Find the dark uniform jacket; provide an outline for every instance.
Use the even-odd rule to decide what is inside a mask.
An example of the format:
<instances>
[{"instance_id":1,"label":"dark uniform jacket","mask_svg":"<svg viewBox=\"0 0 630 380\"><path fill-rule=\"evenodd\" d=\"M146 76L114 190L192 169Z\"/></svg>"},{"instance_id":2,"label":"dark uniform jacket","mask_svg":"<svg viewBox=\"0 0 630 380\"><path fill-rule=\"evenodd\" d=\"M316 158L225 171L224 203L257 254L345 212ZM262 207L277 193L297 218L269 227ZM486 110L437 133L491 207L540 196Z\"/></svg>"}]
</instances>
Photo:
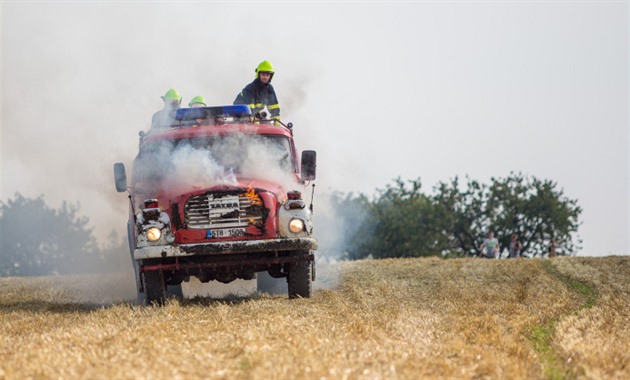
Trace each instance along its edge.
<instances>
[{"instance_id":1,"label":"dark uniform jacket","mask_svg":"<svg viewBox=\"0 0 630 380\"><path fill-rule=\"evenodd\" d=\"M280 109L277 97L273 87L269 82L266 86L257 77L254 81L249 84L239 93L234 101L234 104L245 104L249 106L254 114L255 113L262 111L266 105L272 119L280 119Z\"/></svg>"}]
</instances>

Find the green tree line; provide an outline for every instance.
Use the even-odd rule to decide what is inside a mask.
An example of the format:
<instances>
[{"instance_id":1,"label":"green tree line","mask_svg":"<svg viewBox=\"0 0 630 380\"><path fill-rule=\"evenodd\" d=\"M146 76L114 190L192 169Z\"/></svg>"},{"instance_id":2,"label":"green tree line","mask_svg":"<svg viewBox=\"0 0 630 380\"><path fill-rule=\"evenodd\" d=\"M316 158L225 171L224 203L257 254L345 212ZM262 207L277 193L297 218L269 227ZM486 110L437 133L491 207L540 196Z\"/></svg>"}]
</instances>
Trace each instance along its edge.
<instances>
[{"instance_id":1,"label":"green tree line","mask_svg":"<svg viewBox=\"0 0 630 380\"><path fill-rule=\"evenodd\" d=\"M126 238L120 237L113 231L104 247L99 246L90 227L88 218L79 216L80 206L64 202L59 209L53 209L46 205L42 196L32 199L16 193L13 199L0 203L0 276L35 276L55 274L91 273L118 271L130 266Z\"/></svg>"},{"instance_id":2,"label":"green tree line","mask_svg":"<svg viewBox=\"0 0 630 380\"><path fill-rule=\"evenodd\" d=\"M577 233L580 224L579 217L582 211L576 200L568 198L555 182L514 173L505 178L492 178L489 185L468 178L463 182L457 177L447 182L439 182L430 195L423 192L420 179L403 181L399 177L371 198L363 194L344 200L353 204L351 208L364 210L365 216L345 244L345 258L358 259L370 256L376 258L432 256L452 257L479 256L482 241L490 230L494 232L503 249L507 249L512 233L518 236L527 257L544 256L552 239L557 241L559 255L572 255L579 250L581 241Z\"/></svg>"},{"instance_id":3,"label":"green tree line","mask_svg":"<svg viewBox=\"0 0 630 380\"><path fill-rule=\"evenodd\" d=\"M337 258L346 259L434 256L447 257L460 257L479 254L481 242L489 231L494 231L503 248L507 247L512 234L518 235L526 255L532 257L545 255L551 239L558 241L558 255L573 255L580 247L581 242L577 234L581 210L576 201L567 197L555 182L512 173L507 178L492 178L489 185L467 178L464 183L457 177L447 182L439 182L430 195L423 192L420 179L403 181L400 177L382 189L378 189L375 196L334 193L329 208L336 211L335 215L316 216L318 228L343 231L343 238L327 236L320 243L322 255L333 248L327 246L327 242L333 244ZM0 202L0 276L45 275L128 270L130 262L126 239L112 232L103 247L98 245L87 218L79 216L79 206L64 202L59 210L46 205L42 196L34 199L27 198L19 194L5 202Z\"/></svg>"}]
</instances>

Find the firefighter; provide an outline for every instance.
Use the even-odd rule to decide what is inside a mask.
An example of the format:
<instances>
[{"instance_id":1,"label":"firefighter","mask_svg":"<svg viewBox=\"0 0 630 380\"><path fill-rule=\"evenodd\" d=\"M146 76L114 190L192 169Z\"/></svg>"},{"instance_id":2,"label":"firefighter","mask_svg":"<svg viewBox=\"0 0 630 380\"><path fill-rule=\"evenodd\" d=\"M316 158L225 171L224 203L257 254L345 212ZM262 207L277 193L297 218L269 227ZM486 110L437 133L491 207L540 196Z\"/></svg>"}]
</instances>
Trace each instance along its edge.
<instances>
[{"instance_id":1,"label":"firefighter","mask_svg":"<svg viewBox=\"0 0 630 380\"><path fill-rule=\"evenodd\" d=\"M175 115L177 111L180 107L182 98L181 94L175 89L171 88L161 97L164 102L164 108L153 115L152 120L152 128L166 128L171 126L175 121Z\"/></svg>"},{"instance_id":2,"label":"firefighter","mask_svg":"<svg viewBox=\"0 0 630 380\"><path fill-rule=\"evenodd\" d=\"M194 96L196 97L192 98L188 105L190 108L205 107L206 107L206 103L204 97L202 96Z\"/></svg>"},{"instance_id":3,"label":"firefighter","mask_svg":"<svg viewBox=\"0 0 630 380\"><path fill-rule=\"evenodd\" d=\"M266 107L270 114L271 119L280 121L280 108L276 94L273 87L270 83L274 74L274 70L272 64L266 60L259 64L255 70L256 74L256 79L245 87L236 97L233 104L245 104L249 106L254 114L260 112Z\"/></svg>"},{"instance_id":4,"label":"firefighter","mask_svg":"<svg viewBox=\"0 0 630 380\"><path fill-rule=\"evenodd\" d=\"M203 96L196 96L192 98L188 104L189 107L192 108L206 107L207 106L205 100ZM203 121L203 119L195 119L196 125L195 123L194 127L201 125Z\"/></svg>"}]
</instances>

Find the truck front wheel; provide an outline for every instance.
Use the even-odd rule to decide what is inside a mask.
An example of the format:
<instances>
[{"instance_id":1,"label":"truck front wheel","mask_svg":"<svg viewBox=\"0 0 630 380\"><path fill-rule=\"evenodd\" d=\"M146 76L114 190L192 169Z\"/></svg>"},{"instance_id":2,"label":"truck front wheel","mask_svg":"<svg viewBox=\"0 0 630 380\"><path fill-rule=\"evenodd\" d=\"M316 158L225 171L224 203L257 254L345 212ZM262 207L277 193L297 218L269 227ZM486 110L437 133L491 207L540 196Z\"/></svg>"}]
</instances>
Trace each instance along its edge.
<instances>
[{"instance_id":1,"label":"truck front wheel","mask_svg":"<svg viewBox=\"0 0 630 380\"><path fill-rule=\"evenodd\" d=\"M303 298L310 298L312 289L312 269L313 261L296 261L298 262L291 263L288 275L288 290L289 298L292 299L300 297Z\"/></svg>"},{"instance_id":2,"label":"truck front wheel","mask_svg":"<svg viewBox=\"0 0 630 380\"><path fill-rule=\"evenodd\" d=\"M166 285L163 271L146 271L142 272L143 286L144 284L145 301L148 306L152 303L155 303L159 305L163 305L165 301L166 297Z\"/></svg>"}]
</instances>

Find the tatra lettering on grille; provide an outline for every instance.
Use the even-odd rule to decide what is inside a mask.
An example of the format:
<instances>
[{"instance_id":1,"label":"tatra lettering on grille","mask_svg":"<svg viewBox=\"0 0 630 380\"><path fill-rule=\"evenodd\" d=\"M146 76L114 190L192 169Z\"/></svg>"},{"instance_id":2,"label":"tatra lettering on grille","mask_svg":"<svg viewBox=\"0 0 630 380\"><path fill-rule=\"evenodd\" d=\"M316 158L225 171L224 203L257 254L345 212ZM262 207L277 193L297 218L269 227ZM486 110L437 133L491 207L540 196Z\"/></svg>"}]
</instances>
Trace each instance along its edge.
<instances>
[{"instance_id":1,"label":"tatra lettering on grille","mask_svg":"<svg viewBox=\"0 0 630 380\"><path fill-rule=\"evenodd\" d=\"M224 203L226 204L220 203L210 203L209 206L211 209L226 208L233 208L235 209L239 207L239 203Z\"/></svg>"},{"instance_id":2,"label":"tatra lettering on grille","mask_svg":"<svg viewBox=\"0 0 630 380\"><path fill-rule=\"evenodd\" d=\"M260 200L257 196L253 198L250 193L208 193L193 197L186 202L185 209L185 217L188 228L195 229L224 228L246 227L252 224L260 225L263 221L262 212L262 206Z\"/></svg>"}]
</instances>

